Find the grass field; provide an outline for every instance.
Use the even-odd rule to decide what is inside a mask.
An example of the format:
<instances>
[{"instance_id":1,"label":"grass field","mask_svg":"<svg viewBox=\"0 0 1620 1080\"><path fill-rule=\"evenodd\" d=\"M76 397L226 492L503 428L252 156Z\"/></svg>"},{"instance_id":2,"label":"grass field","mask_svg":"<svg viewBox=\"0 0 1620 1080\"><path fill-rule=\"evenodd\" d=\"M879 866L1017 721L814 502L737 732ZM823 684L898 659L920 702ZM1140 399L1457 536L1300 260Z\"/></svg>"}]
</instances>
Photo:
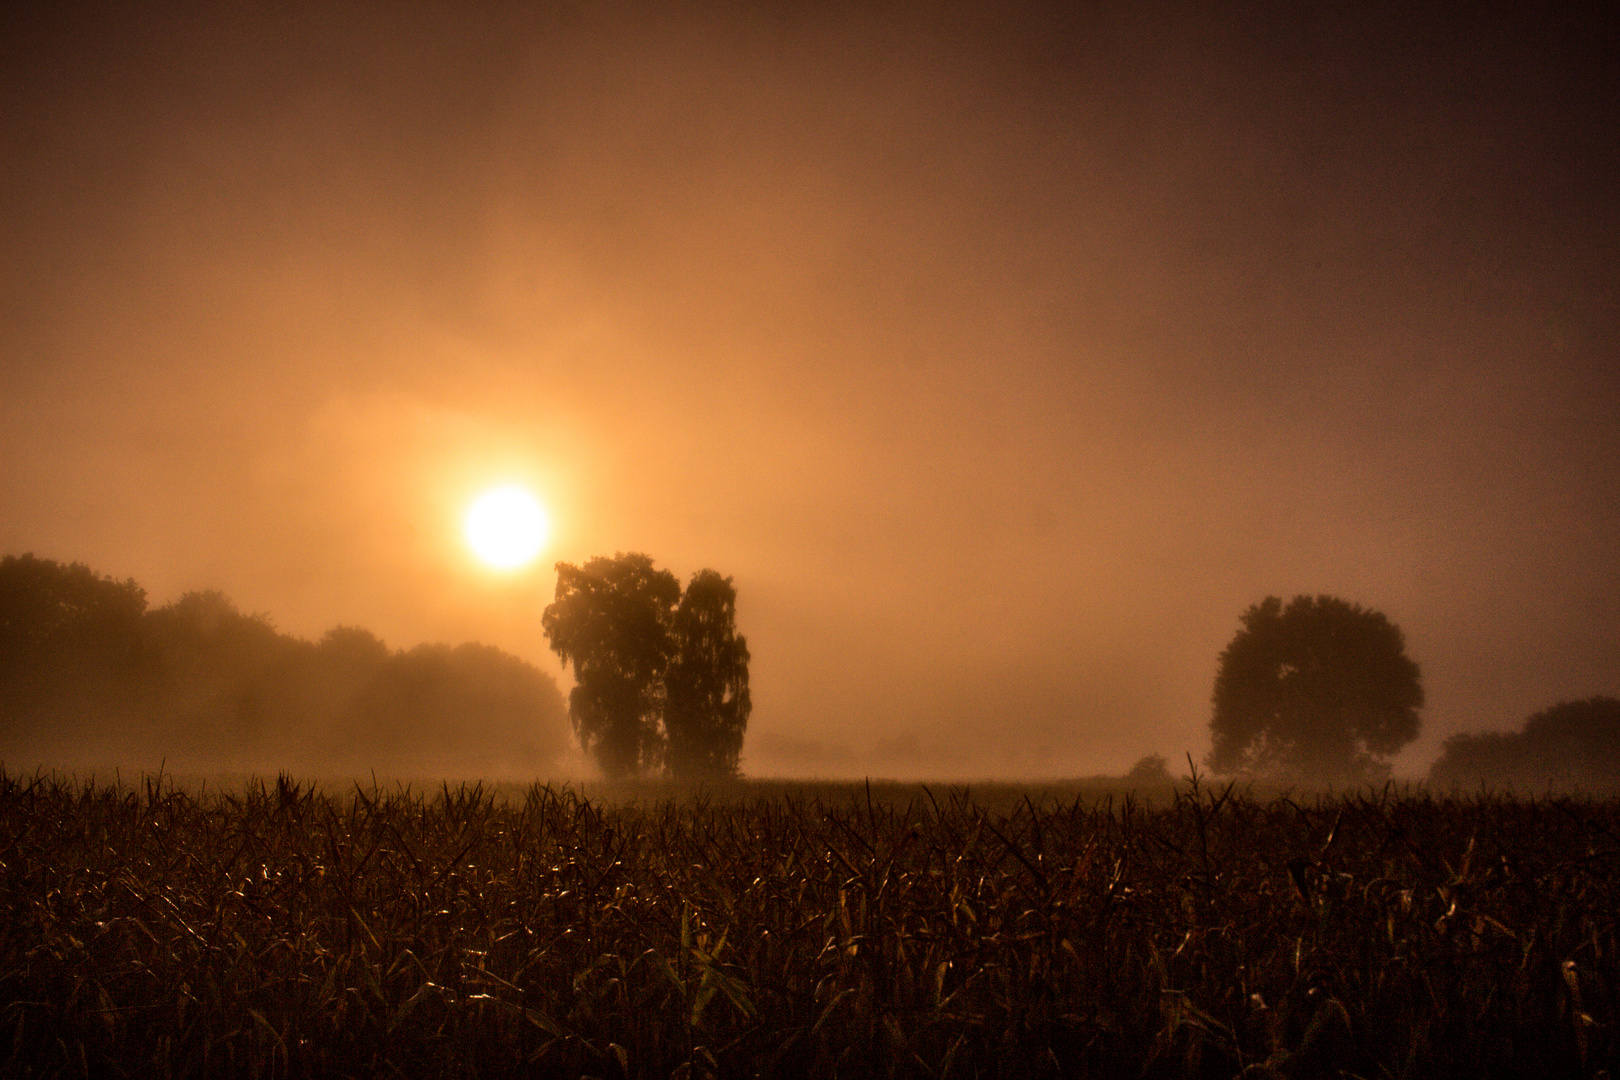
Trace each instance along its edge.
<instances>
[{"instance_id":1,"label":"grass field","mask_svg":"<svg viewBox=\"0 0 1620 1080\"><path fill-rule=\"evenodd\" d=\"M913 1076L1379 1077L1602 1076L1615 1065L1620 802L1383 794L1267 800L1191 782L1150 799L1075 789L759 784L700 789L312 789L289 780L204 792L148 779L132 787L0 774L0 1068L5 1075L754 1077Z\"/></svg>"}]
</instances>

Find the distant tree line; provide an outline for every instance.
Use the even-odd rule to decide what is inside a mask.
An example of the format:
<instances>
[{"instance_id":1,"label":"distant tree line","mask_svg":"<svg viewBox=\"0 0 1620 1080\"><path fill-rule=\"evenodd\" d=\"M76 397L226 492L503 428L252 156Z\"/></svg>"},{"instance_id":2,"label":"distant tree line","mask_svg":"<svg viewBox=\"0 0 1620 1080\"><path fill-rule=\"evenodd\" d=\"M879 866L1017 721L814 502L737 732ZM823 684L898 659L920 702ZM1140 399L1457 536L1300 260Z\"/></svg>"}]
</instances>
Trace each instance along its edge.
<instances>
[{"instance_id":1,"label":"distant tree line","mask_svg":"<svg viewBox=\"0 0 1620 1080\"><path fill-rule=\"evenodd\" d=\"M219 591L190 592L166 606L148 610L145 591L134 581L104 578L82 564L64 565L26 555L0 559L0 761L99 764L130 762L224 769L366 770L405 775L533 775L554 765L568 745L566 709L554 679L519 658L483 644L429 645L394 652L368 630L339 626L314 643L277 632L266 616L242 613Z\"/></svg>"},{"instance_id":2,"label":"distant tree line","mask_svg":"<svg viewBox=\"0 0 1620 1080\"><path fill-rule=\"evenodd\" d=\"M612 558L596 557L579 566L558 562L555 601L544 611L541 625L562 662L573 665L576 684L570 696L570 715L581 744L610 779L662 772L677 778L721 778L735 776L751 706L746 639L736 631L736 591L731 580L708 568L696 573L683 591L673 573L657 569L645 553L619 553Z\"/></svg>"},{"instance_id":3,"label":"distant tree line","mask_svg":"<svg viewBox=\"0 0 1620 1080\"><path fill-rule=\"evenodd\" d=\"M219 591L192 592L152 610L140 585L29 555L0 558L0 764L170 764L178 767L429 775L532 776L552 768L567 751L570 722L581 746L610 778L662 773L679 778L735 777L751 708L748 645L736 626L736 591L731 579L705 568L685 586L642 553L557 565L557 594L540 619L551 647L575 673L567 705L552 678L521 659L484 644L428 645L395 652L367 629L339 625L314 643L279 633L265 615L242 613ZM1389 758L1418 736L1423 695L1418 665L1406 656L1402 632L1382 614L1329 596L1298 596L1286 604L1274 596L1250 607L1217 664L1208 763L1215 772L1314 785L1374 783L1389 775ZM1454 734L1428 774L1437 787L1620 791L1620 699L1595 697L1559 703L1529 718L1519 732ZM1171 780L1165 759L1150 755L1127 778L1146 786Z\"/></svg>"},{"instance_id":4,"label":"distant tree line","mask_svg":"<svg viewBox=\"0 0 1620 1080\"><path fill-rule=\"evenodd\" d=\"M1551 789L1606 793L1620 789L1620 700L1599 695L1588 699L1562 702L1529 717L1519 732L1460 733L1446 740L1441 756L1430 769L1430 784L1444 787L1508 789L1526 792Z\"/></svg>"}]
</instances>

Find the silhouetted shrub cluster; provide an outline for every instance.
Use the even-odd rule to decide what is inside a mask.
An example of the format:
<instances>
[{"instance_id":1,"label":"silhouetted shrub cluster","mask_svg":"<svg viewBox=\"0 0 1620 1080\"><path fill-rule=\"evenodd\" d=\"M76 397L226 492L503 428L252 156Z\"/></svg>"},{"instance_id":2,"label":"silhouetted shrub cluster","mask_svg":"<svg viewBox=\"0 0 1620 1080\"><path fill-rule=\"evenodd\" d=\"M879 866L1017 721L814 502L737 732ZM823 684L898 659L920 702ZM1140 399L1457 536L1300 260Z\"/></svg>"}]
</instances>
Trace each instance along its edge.
<instances>
[{"instance_id":1,"label":"silhouetted shrub cluster","mask_svg":"<svg viewBox=\"0 0 1620 1080\"><path fill-rule=\"evenodd\" d=\"M1388 797L1265 803L1184 786L1169 805L1039 805L990 814L962 791L900 803L777 795L610 807L546 787L508 804L477 788L318 795L291 782L202 799L147 780L142 791L0 777L0 1001L0 1065L9 1075L813 1077L1598 1077L1615 1067L1620 996L1620 803Z\"/></svg>"},{"instance_id":2,"label":"silhouetted shrub cluster","mask_svg":"<svg viewBox=\"0 0 1620 1080\"><path fill-rule=\"evenodd\" d=\"M240 613L220 592L193 592L164 607L148 610L141 586L100 577L83 565L64 566L27 555L0 560L0 760L100 764L164 759L190 767L344 772L374 768L394 775L532 776L554 764L568 742L567 711L553 679L518 658L481 644L427 645L396 653L367 630L339 626L314 643L278 633L265 617Z\"/></svg>"},{"instance_id":3,"label":"silhouetted shrub cluster","mask_svg":"<svg viewBox=\"0 0 1620 1080\"><path fill-rule=\"evenodd\" d=\"M1529 718L1520 732L1463 733L1450 737L1430 772L1430 783L1443 786L1478 787L1524 791L1575 790L1606 793L1620 790L1620 700L1601 696L1583 700L1560 703Z\"/></svg>"}]
</instances>

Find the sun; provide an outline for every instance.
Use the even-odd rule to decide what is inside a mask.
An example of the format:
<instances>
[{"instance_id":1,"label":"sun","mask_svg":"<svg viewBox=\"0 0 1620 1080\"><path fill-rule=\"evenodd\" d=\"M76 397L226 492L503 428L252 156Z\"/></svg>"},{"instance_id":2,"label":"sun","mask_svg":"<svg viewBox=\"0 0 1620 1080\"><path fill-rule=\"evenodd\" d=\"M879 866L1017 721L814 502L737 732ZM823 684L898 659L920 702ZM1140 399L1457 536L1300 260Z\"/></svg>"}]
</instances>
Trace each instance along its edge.
<instances>
[{"instance_id":1,"label":"sun","mask_svg":"<svg viewBox=\"0 0 1620 1080\"><path fill-rule=\"evenodd\" d=\"M489 489L472 502L463 520L464 535L473 552L487 565L498 570L515 570L533 561L547 541L550 524L544 509L528 490L518 485L508 485Z\"/></svg>"}]
</instances>

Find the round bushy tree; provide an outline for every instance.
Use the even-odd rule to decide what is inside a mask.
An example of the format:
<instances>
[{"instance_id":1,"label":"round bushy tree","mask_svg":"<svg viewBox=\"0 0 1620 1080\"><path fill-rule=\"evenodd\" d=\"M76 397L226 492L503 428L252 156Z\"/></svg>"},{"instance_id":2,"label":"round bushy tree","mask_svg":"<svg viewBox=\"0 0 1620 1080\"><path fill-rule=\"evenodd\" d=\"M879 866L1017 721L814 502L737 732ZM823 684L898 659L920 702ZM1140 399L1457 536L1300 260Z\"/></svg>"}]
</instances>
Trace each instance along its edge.
<instances>
[{"instance_id":1,"label":"round bushy tree","mask_svg":"<svg viewBox=\"0 0 1620 1080\"><path fill-rule=\"evenodd\" d=\"M1406 656L1403 633L1383 615L1330 596L1297 596L1286 607L1274 596L1244 612L1242 628L1221 655L1213 694L1212 748L1206 762L1219 773L1265 774L1302 783L1361 783L1388 775L1387 758L1418 736L1423 699L1419 666Z\"/></svg>"}]
</instances>

